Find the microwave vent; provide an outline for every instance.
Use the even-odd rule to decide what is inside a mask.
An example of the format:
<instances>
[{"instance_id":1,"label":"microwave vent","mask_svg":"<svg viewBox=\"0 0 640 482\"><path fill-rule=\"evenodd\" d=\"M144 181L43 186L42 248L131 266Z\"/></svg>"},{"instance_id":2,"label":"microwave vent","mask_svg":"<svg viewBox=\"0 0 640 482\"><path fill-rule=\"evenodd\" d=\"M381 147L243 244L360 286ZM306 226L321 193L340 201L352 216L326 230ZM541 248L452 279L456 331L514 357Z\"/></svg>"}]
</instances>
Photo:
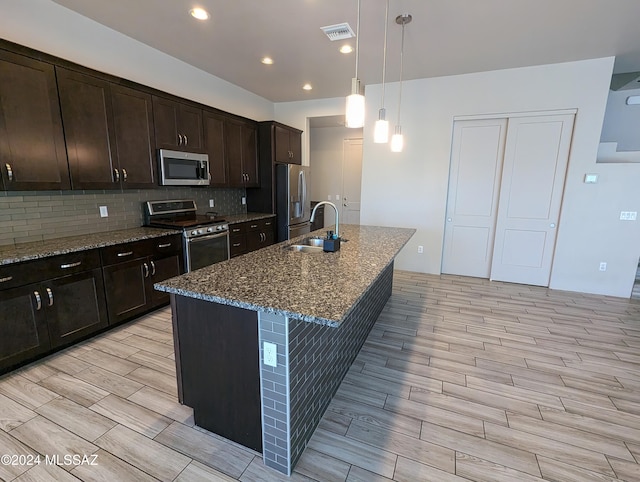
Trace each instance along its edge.
<instances>
[{"instance_id":1,"label":"microwave vent","mask_svg":"<svg viewBox=\"0 0 640 482\"><path fill-rule=\"evenodd\" d=\"M349 24L345 22L345 23L338 24L322 27L321 26L321 30L326 34L328 38L332 41L342 40L355 37L355 34Z\"/></svg>"}]
</instances>

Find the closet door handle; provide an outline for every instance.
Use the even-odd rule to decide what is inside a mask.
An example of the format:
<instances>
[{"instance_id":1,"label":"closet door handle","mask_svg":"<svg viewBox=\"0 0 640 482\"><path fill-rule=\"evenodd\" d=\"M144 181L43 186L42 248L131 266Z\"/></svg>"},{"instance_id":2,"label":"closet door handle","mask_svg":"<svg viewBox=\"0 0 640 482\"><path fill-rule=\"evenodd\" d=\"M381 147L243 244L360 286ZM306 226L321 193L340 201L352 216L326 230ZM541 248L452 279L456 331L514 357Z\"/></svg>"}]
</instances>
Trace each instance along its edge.
<instances>
[{"instance_id":1,"label":"closet door handle","mask_svg":"<svg viewBox=\"0 0 640 482\"><path fill-rule=\"evenodd\" d=\"M39 311L42 307L42 301L40 295L38 291L34 291L33 293L36 301L36 311Z\"/></svg>"},{"instance_id":2,"label":"closet door handle","mask_svg":"<svg viewBox=\"0 0 640 482\"><path fill-rule=\"evenodd\" d=\"M46 290L49 300L48 306L53 306L54 302L54 298L53 293L51 289L47 287Z\"/></svg>"},{"instance_id":3,"label":"closet door handle","mask_svg":"<svg viewBox=\"0 0 640 482\"><path fill-rule=\"evenodd\" d=\"M10 182L13 181L13 173L11 165L8 163L5 164L5 165L7 172L8 179Z\"/></svg>"}]
</instances>

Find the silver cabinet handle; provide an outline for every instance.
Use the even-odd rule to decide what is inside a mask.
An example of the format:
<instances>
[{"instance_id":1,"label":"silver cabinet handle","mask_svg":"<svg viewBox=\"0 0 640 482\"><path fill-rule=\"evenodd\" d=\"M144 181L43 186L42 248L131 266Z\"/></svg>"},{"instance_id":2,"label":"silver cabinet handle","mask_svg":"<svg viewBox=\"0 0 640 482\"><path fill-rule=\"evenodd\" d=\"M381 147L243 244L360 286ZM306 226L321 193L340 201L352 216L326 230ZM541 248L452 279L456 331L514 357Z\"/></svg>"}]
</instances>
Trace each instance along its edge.
<instances>
[{"instance_id":1,"label":"silver cabinet handle","mask_svg":"<svg viewBox=\"0 0 640 482\"><path fill-rule=\"evenodd\" d=\"M183 135L184 140L184 144L185 146L188 145L188 138L186 134Z\"/></svg>"},{"instance_id":2,"label":"silver cabinet handle","mask_svg":"<svg viewBox=\"0 0 640 482\"><path fill-rule=\"evenodd\" d=\"M157 247L161 249L161 248L165 248L173 246L172 245L172 243L166 243L164 244L159 244Z\"/></svg>"},{"instance_id":3,"label":"silver cabinet handle","mask_svg":"<svg viewBox=\"0 0 640 482\"><path fill-rule=\"evenodd\" d=\"M6 162L5 166L7 171L8 179L9 181L13 181L13 172L10 164Z\"/></svg>"},{"instance_id":4,"label":"silver cabinet handle","mask_svg":"<svg viewBox=\"0 0 640 482\"><path fill-rule=\"evenodd\" d=\"M129 256L133 254L133 251L127 251L129 252L125 252L119 253L118 252L117 257L125 257Z\"/></svg>"},{"instance_id":5,"label":"silver cabinet handle","mask_svg":"<svg viewBox=\"0 0 640 482\"><path fill-rule=\"evenodd\" d=\"M154 261L150 261L151 269L151 276L154 276L156 273L156 269Z\"/></svg>"},{"instance_id":6,"label":"silver cabinet handle","mask_svg":"<svg viewBox=\"0 0 640 482\"><path fill-rule=\"evenodd\" d=\"M53 293L51 289L47 287L46 289L49 300L48 306L53 306L54 302L54 300Z\"/></svg>"},{"instance_id":7,"label":"silver cabinet handle","mask_svg":"<svg viewBox=\"0 0 640 482\"><path fill-rule=\"evenodd\" d=\"M149 277L149 267L146 262L144 264L143 262L144 272L144 277L147 278Z\"/></svg>"},{"instance_id":8,"label":"silver cabinet handle","mask_svg":"<svg viewBox=\"0 0 640 482\"><path fill-rule=\"evenodd\" d=\"M59 265L61 269L67 269L76 267L81 265L83 263L80 261L72 263Z\"/></svg>"},{"instance_id":9,"label":"silver cabinet handle","mask_svg":"<svg viewBox=\"0 0 640 482\"><path fill-rule=\"evenodd\" d=\"M178 134L178 145L182 145L183 143L183 138L182 134Z\"/></svg>"},{"instance_id":10,"label":"silver cabinet handle","mask_svg":"<svg viewBox=\"0 0 640 482\"><path fill-rule=\"evenodd\" d=\"M265 222L265 226L269 226L273 223L270 222Z\"/></svg>"},{"instance_id":11,"label":"silver cabinet handle","mask_svg":"<svg viewBox=\"0 0 640 482\"><path fill-rule=\"evenodd\" d=\"M118 169L116 168L114 169L114 173L115 181L113 182L119 182L120 180L120 174Z\"/></svg>"},{"instance_id":12,"label":"silver cabinet handle","mask_svg":"<svg viewBox=\"0 0 640 482\"><path fill-rule=\"evenodd\" d=\"M8 277L0 278L0 283L11 281L13 278L13 276L6 276Z\"/></svg>"},{"instance_id":13,"label":"silver cabinet handle","mask_svg":"<svg viewBox=\"0 0 640 482\"><path fill-rule=\"evenodd\" d=\"M242 244L240 243L235 243L231 245L234 247L238 247Z\"/></svg>"},{"instance_id":14,"label":"silver cabinet handle","mask_svg":"<svg viewBox=\"0 0 640 482\"><path fill-rule=\"evenodd\" d=\"M254 229L258 227L258 225L256 224L254 224L249 226L251 227L249 228Z\"/></svg>"},{"instance_id":15,"label":"silver cabinet handle","mask_svg":"<svg viewBox=\"0 0 640 482\"><path fill-rule=\"evenodd\" d=\"M123 181L126 182L127 180L127 173L126 169L122 168L123 177Z\"/></svg>"},{"instance_id":16,"label":"silver cabinet handle","mask_svg":"<svg viewBox=\"0 0 640 482\"><path fill-rule=\"evenodd\" d=\"M42 301L40 295L38 291L34 291L33 293L36 301L36 310L39 311L42 307Z\"/></svg>"}]
</instances>

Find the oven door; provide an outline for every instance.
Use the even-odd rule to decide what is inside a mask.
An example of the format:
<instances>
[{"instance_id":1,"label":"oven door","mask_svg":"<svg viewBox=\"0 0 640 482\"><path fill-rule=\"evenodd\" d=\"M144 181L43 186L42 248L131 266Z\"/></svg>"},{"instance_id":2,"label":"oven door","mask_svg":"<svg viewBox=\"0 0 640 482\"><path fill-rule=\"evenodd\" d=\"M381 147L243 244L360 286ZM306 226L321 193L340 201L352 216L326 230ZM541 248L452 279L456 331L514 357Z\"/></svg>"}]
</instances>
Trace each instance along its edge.
<instances>
[{"instance_id":1,"label":"oven door","mask_svg":"<svg viewBox=\"0 0 640 482\"><path fill-rule=\"evenodd\" d=\"M185 259L185 268L187 272L193 271L218 262L224 261L229 259L229 234L227 232L188 239L186 240Z\"/></svg>"}]
</instances>

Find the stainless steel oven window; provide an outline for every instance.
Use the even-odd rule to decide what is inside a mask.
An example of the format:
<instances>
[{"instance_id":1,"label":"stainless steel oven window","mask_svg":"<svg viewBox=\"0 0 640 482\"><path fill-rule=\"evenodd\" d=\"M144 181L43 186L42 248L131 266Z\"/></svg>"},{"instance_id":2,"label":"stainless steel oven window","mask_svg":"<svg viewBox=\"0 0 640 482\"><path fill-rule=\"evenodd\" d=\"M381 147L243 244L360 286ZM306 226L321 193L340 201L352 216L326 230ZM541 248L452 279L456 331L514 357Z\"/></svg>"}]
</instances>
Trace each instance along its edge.
<instances>
[{"instance_id":1,"label":"stainless steel oven window","mask_svg":"<svg viewBox=\"0 0 640 482\"><path fill-rule=\"evenodd\" d=\"M187 272L193 271L209 265L229 259L229 232L217 234L188 239L185 251L185 266Z\"/></svg>"}]
</instances>

